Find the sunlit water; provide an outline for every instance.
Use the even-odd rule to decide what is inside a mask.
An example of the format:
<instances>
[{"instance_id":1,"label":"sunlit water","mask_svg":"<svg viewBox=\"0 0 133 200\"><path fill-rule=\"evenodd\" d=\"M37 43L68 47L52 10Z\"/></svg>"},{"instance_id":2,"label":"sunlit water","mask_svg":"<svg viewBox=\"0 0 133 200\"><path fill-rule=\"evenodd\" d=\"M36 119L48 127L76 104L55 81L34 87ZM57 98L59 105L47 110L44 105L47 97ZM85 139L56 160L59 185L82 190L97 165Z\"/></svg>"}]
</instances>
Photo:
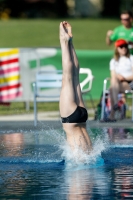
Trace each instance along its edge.
<instances>
[{"instance_id":1,"label":"sunlit water","mask_svg":"<svg viewBox=\"0 0 133 200\"><path fill-rule=\"evenodd\" d=\"M54 199L63 200L67 199L72 200L77 199L81 200L90 199L133 199L133 130L131 129L100 128L88 130L93 144L93 150L89 156L78 150L72 153L67 144L63 130L55 130L50 128L47 130L42 130L38 132L30 132L22 131L18 133L1 133L0 136L0 199ZM84 163L78 158L83 157Z\"/></svg>"}]
</instances>

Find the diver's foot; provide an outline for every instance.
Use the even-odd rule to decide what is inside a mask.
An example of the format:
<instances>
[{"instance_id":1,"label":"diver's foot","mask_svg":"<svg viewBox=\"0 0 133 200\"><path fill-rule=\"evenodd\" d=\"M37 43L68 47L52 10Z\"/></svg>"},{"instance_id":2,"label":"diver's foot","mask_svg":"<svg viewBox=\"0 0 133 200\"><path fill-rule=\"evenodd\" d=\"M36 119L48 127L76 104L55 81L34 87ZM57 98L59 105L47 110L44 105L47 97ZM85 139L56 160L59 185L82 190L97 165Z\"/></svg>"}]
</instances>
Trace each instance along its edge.
<instances>
[{"instance_id":1,"label":"diver's foot","mask_svg":"<svg viewBox=\"0 0 133 200\"><path fill-rule=\"evenodd\" d=\"M60 31L59 29L60 33L60 36L59 34L60 40L61 44L64 40L65 42L70 40L70 37L68 33L67 29L64 25L62 21L60 24Z\"/></svg>"},{"instance_id":2,"label":"diver's foot","mask_svg":"<svg viewBox=\"0 0 133 200\"><path fill-rule=\"evenodd\" d=\"M64 25L66 29L68 34L70 37L71 39L73 37L72 32L72 28L70 24L66 21L64 21L63 24Z\"/></svg>"}]
</instances>

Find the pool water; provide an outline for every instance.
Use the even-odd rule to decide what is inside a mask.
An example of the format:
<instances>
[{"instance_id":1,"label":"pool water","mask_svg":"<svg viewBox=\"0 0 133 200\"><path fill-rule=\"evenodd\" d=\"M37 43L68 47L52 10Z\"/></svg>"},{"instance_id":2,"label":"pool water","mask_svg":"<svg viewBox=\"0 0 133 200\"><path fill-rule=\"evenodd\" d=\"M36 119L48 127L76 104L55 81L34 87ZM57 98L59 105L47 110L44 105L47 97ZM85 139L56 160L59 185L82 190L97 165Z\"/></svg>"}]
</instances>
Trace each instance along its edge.
<instances>
[{"instance_id":1,"label":"pool water","mask_svg":"<svg viewBox=\"0 0 133 200\"><path fill-rule=\"evenodd\" d=\"M72 154L66 142L65 133L61 130L50 129L33 132L22 131L18 133L8 132L0 133L0 199L54 199L63 200L67 199L72 200L77 199L81 200L90 199L104 199L108 200L125 199L133 199L133 129L111 128L93 128L88 130L90 134L93 144L93 152L88 156L84 155L85 164L78 162L79 151L77 154Z\"/></svg>"}]
</instances>

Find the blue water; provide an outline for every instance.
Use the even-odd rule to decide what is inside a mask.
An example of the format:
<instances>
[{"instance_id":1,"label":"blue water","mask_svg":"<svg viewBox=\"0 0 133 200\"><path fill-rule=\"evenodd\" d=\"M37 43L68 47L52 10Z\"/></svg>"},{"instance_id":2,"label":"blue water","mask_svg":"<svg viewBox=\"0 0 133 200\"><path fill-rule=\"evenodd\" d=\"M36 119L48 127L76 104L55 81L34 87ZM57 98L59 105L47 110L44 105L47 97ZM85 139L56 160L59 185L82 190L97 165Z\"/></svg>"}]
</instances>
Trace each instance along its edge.
<instances>
[{"instance_id":1,"label":"blue water","mask_svg":"<svg viewBox=\"0 0 133 200\"><path fill-rule=\"evenodd\" d=\"M65 135L62 130L54 130L50 129L37 132L26 132L22 130L21 132L17 133L8 132L0 134L0 199L54 199L62 200L69 199L71 200L76 199L82 200L87 199L133 199L133 129L105 128L100 129L96 128L88 130L90 134L93 144L93 150L88 157L88 155L83 155L86 163L82 163L78 159L81 152L71 153L66 141Z\"/></svg>"}]
</instances>

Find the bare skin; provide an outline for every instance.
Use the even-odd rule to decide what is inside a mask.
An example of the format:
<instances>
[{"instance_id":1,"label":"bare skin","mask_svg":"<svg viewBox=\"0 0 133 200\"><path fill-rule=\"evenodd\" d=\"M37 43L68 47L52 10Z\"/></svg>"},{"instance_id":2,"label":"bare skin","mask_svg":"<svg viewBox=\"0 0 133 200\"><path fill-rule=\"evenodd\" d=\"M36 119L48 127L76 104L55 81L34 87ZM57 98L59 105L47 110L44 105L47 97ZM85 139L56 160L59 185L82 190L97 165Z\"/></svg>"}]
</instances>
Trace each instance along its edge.
<instances>
[{"instance_id":1,"label":"bare skin","mask_svg":"<svg viewBox=\"0 0 133 200\"><path fill-rule=\"evenodd\" d=\"M127 90L131 90L130 89L128 82L128 81L132 81L133 79L133 74L132 72L131 76L127 77L126 78L121 75L122 74L117 74L114 69L113 71L112 69L111 74L111 84L110 89L111 105L112 110L111 108L111 110L110 119L114 119L114 117L115 113L113 109L114 105L116 105L118 102L118 94L120 93L124 93L126 89ZM127 50L128 49L124 48L117 47L118 52L120 56L125 56L127 52ZM124 103L126 101L124 96L123 95L123 99ZM133 72L133 67L132 70Z\"/></svg>"},{"instance_id":2,"label":"bare skin","mask_svg":"<svg viewBox=\"0 0 133 200\"><path fill-rule=\"evenodd\" d=\"M72 31L71 26L67 21L66 23L65 21L60 23L60 41L62 53L62 64L63 70L62 87L60 95L60 105L59 103L60 109L60 113L61 117L67 117L73 113L76 110L77 106L85 107L82 97L79 80L79 65L78 61L72 42ZM80 149L87 153L91 150L91 141L87 132L85 123L65 123L64 122L63 127L66 133L68 143L70 146L72 150L79 149Z\"/></svg>"},{"instance_id":3,"label":"bare skin","mask_svg":"<svg viewBox=\"0 0 133 200\"><path fill-rule=\"evenodd\" d=\"M118 94L120 93L124 93L126 89L127 90L130 90L129 83L128 85L127 81L124 80L125 78L119 74L117 74L114 72L112 72L111 75L111 83L110 92L111 102L111 106L112 110L111 108L110 119L112 119L113 121L115 113L113 109L114 105L116 105L118 102ZM125 99L125 94L123 97L123 102L127 101ZM122 80L123 78L123 82Z\"/></svg>"}]
</instances>

